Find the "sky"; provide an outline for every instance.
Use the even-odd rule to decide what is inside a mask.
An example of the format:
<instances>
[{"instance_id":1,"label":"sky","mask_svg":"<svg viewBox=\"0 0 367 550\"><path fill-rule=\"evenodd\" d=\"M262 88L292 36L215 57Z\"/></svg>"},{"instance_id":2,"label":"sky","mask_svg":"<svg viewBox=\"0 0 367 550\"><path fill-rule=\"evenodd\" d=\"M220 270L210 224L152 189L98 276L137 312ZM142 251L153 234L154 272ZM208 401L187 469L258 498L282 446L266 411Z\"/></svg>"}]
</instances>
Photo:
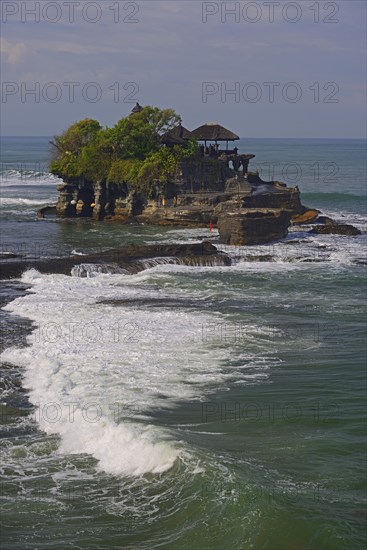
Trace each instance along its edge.
<instances>
[{"instance_id":1,"label":"sky","mask_svg":"<svg viewBox=\"0 0 367 550\"><path fill-rule=\"evenodd\" d=\"M103 0L9 1L1 0L1 135L57 135L75 121L88 117L98 119L103 126L112 126L121 118L129 114L136 101L142 104L175 109L182 117L184 126L191 130L207 122L218 122L243 137L364 138L366 134L366 2L362 0L322 1L282 1L204 2L196 0L139 0L135 1Z\"/></svg>"}]
</instances>

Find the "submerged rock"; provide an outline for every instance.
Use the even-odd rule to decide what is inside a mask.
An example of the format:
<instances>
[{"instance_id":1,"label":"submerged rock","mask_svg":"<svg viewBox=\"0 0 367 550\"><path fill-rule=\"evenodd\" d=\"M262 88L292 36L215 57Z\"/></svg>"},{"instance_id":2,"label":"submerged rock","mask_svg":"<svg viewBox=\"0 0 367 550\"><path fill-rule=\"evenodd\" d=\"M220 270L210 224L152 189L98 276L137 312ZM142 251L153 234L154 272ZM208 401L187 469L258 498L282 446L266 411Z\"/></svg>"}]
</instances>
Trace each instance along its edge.
<instances>
[{"instance_id":1,"label":"submerged rock","mask_svg":"<svg viewBox=\"0 0 367 550\"><path fill-rule=\"evenodd\" d=\"M352 225L346 224L329 223L327 224L318 226L314 226L312 230L308 233L317 234L333 234L351 236L361 235L361 231Z\"/></svg>"},{"instance_id":2,"label":"submerged rock","mask_svg":"<svg viewBox=\"0 0 367 550\"><path fill-rule=\"evenodd\" d=\"M265 254L263 255L247 255L239 257L242 261L247 262L271 262L275 261L275 257L273 255Z\"/></svg>"},{"instance_id":3,"label":"submerged rock","mask_svg":"<svg viewBox=\"0 0 367 550\"><path fill-rule=\"evenodd\" d=\"M37 211L37 217L43 219L48 215L56 216L57 214L57 210L56 206L44 206Z\"/></svg>"},{"instance_id":4,"label":"submerged rock","mask_svg":"<svg viewBox=\"0 0 367 550\"><path fill-rule=\"evenodd\" d=\"M322 224L335 224L336 222L331 218L327 216L321 215L323 216L318 216L318 217L315 222L315 223Z\"/></svg>"},{"instance_id":5,"label":"submerged rock","mask_svg":"<svg viewBox=\"0 0 367 550\"><path fill-rule=\"evenodd\" d=\"M99 273L136 273L150 267L164 263L204 266L230 265L230 258L224 254L219 254L215 246L208 242L194 244L178 244L166 245L162 244L148 245L129 245L105 252L88 254L80 256L73 255L62 258L46 258L17 260L13 261L7 260L0 262L0 275L1 279L18 278L28 269L34 268L43 273L59 273L84 277L93 276Z\"/></svg>"}]
</instances>

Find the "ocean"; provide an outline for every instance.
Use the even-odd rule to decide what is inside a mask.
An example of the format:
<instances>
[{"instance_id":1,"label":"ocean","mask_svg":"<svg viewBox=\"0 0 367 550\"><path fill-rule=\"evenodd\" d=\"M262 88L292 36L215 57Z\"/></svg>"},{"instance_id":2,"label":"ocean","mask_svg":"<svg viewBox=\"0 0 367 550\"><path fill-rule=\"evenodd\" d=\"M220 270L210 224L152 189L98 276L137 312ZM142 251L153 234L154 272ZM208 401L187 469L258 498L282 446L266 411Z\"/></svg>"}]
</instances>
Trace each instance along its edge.
<instances>
[{"instance_id":1,"label":"ocean","mask_svg":"<svg viewBox=\"0 0 367 550\"><path fill-rule=\"evenodd\" d=\"M45 275L29 269L20 279L2 282L2 326L0 380L2 545L4 549L197 549L332 550L365 548L366 540L366 264L366 144L364 140L258 139L245 138L236 143L241 152L257 154L249 166L267 180L277 179L301 189L302 202L343 223L350 223L362 230L360 236L311 235L307 226L294 227L282 242L250 247L217 246L232 257L232 266L151 265L136 275L89 272L89 277ZM47 257L79 255L129 244L200 242L211 237L208 229L122 225L84 220L37 219L36 209L56 202L58 179L48 173L49 137L1 138L1 256ZM248 256L272 256L272 261L249 261Z\"/></svg>"}]
</instances>

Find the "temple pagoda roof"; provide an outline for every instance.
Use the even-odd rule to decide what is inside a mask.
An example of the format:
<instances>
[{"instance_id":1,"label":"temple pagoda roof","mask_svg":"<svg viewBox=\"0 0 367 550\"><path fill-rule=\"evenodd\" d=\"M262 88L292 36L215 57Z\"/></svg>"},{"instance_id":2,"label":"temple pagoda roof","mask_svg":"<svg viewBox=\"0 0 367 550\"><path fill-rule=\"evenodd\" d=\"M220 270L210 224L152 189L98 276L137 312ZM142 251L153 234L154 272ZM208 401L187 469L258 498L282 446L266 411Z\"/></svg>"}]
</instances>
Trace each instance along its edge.
<instances>
[{"instance_id":1,"label":"temple pagoda roof","mask_svg":"<svg viewBox=\"0 0 367 550\"><path fill-rule=\"evenodd\" d=\"M193 137L200 141L234 141L240 139L239 136L227 129L220 125L216 123L207 123L197 128L191 132L192 136Z\"/></svg>"},{"instance_id":2,"label":"temple pagoda roof","mask_svg":"<svg viewBox=\"0 0 367 550\"><path fill-rule=\"evenodd\" d=\"M192 133L180 124L175 127L169 131L164 134L161 138L161 143L168 145L177 145L175 144L182 145L186 141L193 137Z\"/></svg>"}]
</instances>

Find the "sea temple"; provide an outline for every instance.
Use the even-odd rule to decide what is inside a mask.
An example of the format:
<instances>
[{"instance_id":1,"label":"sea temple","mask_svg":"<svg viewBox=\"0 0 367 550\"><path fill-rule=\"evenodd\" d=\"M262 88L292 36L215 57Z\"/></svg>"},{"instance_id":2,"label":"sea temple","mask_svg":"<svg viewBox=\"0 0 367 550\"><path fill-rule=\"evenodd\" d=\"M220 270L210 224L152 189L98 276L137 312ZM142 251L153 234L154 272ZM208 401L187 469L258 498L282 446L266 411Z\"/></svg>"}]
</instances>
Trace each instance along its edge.
<instances>
[{"instance_id":1,"label":"sea temple","mask_svg":"<svg viewBox=\"0 0 367 550\"><path fill-rule=\"evenodd\" d=\"M191 131L185 128L178 117L168 130L157 132L165 126L155 121L169 117L165 111L136 104L130 115L121 121L101 140L99 122L87 119L73 126L73 141L71 146L68 131L53 143L58 150L58 159L50 169L64 180L58 187L59 197L56 207L57 214L62 217L92 217L98 220L114 220L123 223L141 223L198 227L218 226L221 242L234 245L260 244L283 238L287 234L290 224L315 221L319 211L308 209L301 205L299 187L289 188L282 182L261 180L257 172L251 172L249 165L255 154L240 154L235 144L239 136L217 123L206 123ZM150 143L154 137L158 139L153 149L143 154L143 144ZM76 127L82 136L76 145ZM148 134L153 120L156 133ZM48 213L49 209L45 208L38 213L41 217ZM139 134L139 148L132 137ZM93 129L96 137L90 138Z\"/></svg>"}]
</instances>

